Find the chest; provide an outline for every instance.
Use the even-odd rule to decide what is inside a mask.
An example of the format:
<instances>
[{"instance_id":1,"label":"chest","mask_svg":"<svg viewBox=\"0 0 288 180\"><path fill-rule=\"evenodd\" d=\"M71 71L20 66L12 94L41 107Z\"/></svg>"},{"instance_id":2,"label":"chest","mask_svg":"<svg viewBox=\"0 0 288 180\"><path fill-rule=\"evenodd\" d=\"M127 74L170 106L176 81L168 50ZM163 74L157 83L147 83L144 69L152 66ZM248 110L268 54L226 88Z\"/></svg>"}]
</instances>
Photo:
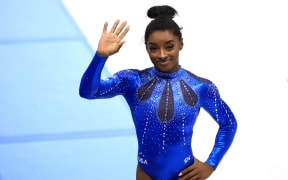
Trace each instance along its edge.
<instances>
[{"instance_id":1,"label":"chest","mask_svg":"<svg viewBox=\"0 0 288 180\"><path fill-rule=\"evenodd\" d=\"M162 79L154 78L149 81L140 85L137 90L136 94L138 101L138 108L144 111L152 112L156 112L158 119L165 122L169 121L179 114L179 113L184 114L189 112L193 113L193 110L199 109L199 102L201 98L199 94L200 94L201 89L199 85L190 81L186 82L182 79Z\"/></svg>"}]
</instances>

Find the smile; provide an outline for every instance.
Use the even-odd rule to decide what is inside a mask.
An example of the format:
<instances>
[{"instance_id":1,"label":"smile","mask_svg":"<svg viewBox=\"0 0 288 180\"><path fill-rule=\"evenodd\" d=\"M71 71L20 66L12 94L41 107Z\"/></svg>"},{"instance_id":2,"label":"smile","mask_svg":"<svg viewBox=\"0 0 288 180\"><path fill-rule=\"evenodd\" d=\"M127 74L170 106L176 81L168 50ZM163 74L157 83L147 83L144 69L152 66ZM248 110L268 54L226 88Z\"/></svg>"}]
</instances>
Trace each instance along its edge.
<instances>
[{"instance_id":1,"label":"smile","mask_svg":"<svg viewBox=\"0 0 288 180\"><path fill-rule=\"evenodd\" d=\"M162 65L166 65L170 62L167 60L159 60L161 61L157 61L156 60L157 64Z\"/></svg>"}]
</instances>

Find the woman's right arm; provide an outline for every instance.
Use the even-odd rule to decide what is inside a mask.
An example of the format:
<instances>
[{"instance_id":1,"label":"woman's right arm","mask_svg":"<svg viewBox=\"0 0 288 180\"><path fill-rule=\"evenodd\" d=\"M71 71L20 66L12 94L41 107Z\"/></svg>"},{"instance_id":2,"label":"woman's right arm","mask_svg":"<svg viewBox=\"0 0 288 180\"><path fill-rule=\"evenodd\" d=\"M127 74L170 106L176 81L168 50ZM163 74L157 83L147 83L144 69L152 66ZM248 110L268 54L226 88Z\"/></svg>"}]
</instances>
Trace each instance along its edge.
<instances>
[{"instance_id":1,"label":"woman's right arm","mask_svg":"<svg viewBox=\"0 0 288 180\"><path fill-rule=\"evenodd\" d=\"M123 39L129 31L129 26L126 27L127 24L126 21L122 22L120 26L118 27L120 20L116 20L109 32L107 32L108 23L105 22L102 35L98 44L98 48L96 53L92 61L83 75L81 81L79 91L80 96L87 99L101 98L100 96L104 93L99 92L99 88L103 87L103 89L108 88L113 86L117 80L117 78L111 78L106 81L101 81L101 73L108 57L118 52L124 43Z\"/></svg>"},{"instance_id":2,"label":"woman's right arm","mask_svg":"<svg viewBox=\"0 0 288 180\"><path fill-rule=\"evenodd\" d=\"M84 73L81 79L79 91L79 95L84 98L88 99L92 99L96 98L97 92L100 86L101 77L101 73L107 59L108 58L99 56L97 52L96 52L90 64Z\"/></svg>"}]
</instances>

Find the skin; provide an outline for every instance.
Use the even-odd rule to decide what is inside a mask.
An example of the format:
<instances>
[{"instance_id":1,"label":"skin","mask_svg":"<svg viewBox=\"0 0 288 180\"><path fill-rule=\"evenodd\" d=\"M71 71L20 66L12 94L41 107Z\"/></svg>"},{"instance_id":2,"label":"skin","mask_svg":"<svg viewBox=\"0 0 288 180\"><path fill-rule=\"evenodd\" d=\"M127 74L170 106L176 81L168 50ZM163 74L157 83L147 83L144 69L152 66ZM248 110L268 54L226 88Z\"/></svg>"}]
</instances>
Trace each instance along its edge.
<instances>
[{"instance_id":1,"label":"skin","mask_svg":"<svg viewBox=\"0 0 288 180\"><path fill-rule=\"evenodd\" d=\"M183 41L179 39L179 37L174 35L170 31L164 30L166 31L154 31L148 38L146 46L146 49L149 56L156 69L162 72L176 72L179 68L179 53L183 46ZM123 39L126 35L130 28L125 21L120 24L120 20L116 20L113 25L109 32L107 31L108 23L109 22L105 22L102 35L99 41L97 51L98 55L104 57L108 57L118 52L125 42ZM179 175L179 180L205 180L213 173L214 169L208 163L202 162L195 158L195 160L193 164L180 172ZM151 180L151 178L137 165L136 176L136 180Z\"/></svg>"},{"instance_id":2,"label":"skin","mask_svg":"<svg viewBox=\"0 0 288 180\"><path fill-rule=\"evenodd\" d=\"M164 31L155 31L149 35L147 42L146 47L147 52L154 66L158 71L165 72L174 72L178 70L179 68L179 52L183 47L183 41L178 38L177 36L173 35L170 31L166 30Z\"/></svg>"}]
</instances>

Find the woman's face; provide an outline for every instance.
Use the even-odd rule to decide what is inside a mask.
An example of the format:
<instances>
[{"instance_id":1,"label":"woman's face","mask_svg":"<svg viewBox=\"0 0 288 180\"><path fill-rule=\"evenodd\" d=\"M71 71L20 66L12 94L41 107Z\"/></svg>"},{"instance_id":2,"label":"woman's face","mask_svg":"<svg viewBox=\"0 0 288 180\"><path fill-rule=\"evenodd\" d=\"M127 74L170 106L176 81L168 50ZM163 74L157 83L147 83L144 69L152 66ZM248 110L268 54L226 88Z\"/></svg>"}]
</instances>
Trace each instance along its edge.
<instances>
[{"instance_id":1,"label":"woman's face","mask_svg":"<svg viewBox=\"0 0 288 180\"><path fill-rule=\"evenodd\" d=\"M151 33L147 40L146 49L152 62L157 70L163 72L174 72L178 70L179 68L179 52L183 47L183 42L182 40L180 41L178 36L175 36L174 34L167 30L163 31L155 31Z\"/></svg>"}]
</instances>

